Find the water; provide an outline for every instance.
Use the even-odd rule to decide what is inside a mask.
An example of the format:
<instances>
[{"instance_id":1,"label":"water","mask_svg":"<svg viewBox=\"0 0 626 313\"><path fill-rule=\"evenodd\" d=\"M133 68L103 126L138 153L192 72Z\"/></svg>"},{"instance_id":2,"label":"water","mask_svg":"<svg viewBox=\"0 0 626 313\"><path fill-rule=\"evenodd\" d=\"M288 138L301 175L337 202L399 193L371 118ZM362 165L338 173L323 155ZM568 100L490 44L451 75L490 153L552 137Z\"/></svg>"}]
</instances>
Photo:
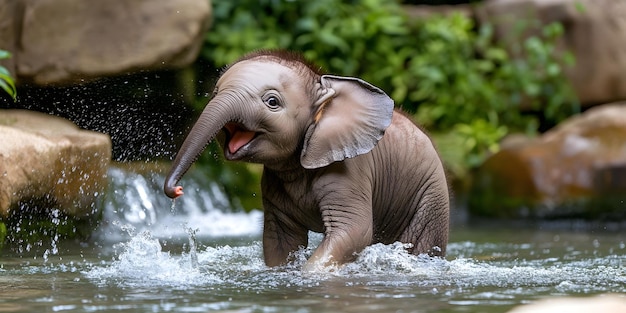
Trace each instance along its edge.
<instances>
[{"instance_id":1,"label":"water","mask_svg":"<svg viewBox=\"0 0 626 313\"><path fill-rule=\"evenodd\" d=\"M311 249L298 250L294 264L276 268L267 268L262 261L261 230L261 212L228 212L229 204L218 185L195 185L194 172L187 180L185 199L173 204L161 196L161 175L133 173L115 167L110 171L113 188L106 201L105 223L89 242L62 241L54 243L55 249L44 246L27 250L5 249L0 257L0 311L25 312L362 312L505 312L515 306L545 297L562 296L585 296L608 293L626 293L626 243L623 231L581 230L570 231L558 228L463 224L453 226L447 258L441 259L406 254L401 243L371 246L361 253L355 262L320 273L306 274L300 270ZM313 233L310 244L315 247L322 238Z\"/></svg>"}]
</instances>

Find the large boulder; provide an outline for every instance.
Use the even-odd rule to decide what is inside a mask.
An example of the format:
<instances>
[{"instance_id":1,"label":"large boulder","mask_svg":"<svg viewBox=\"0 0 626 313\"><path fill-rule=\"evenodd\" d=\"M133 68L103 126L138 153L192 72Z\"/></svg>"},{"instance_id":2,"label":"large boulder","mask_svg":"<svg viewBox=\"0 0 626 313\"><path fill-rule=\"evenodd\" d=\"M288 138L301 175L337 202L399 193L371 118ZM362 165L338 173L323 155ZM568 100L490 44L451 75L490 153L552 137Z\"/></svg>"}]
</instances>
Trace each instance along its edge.
<instances>
[{"instance_id":1,"label":"large boulder","mask_svg":"<svg viewBox=\"0 0 626 313\"><path fill-rule=\"evenodd\" d=\"M10 17L20 22L17 50L13 51L16 61L18 78L38 84L60 84L77 82L94 77L116 75L134 71L179 68L193 62L197 56L203 40L203 36L210 22L211 5L209 0L118 0L96 1L68 0L0 0L0 18L4 11L12 10ZM10 24L10 20L0 22L0 33L4 24ZM2 48L4 39L0 38L0 48ZM19 4L6 6L15 2Z\"/></svg>"},{"instance_id":2,"label":"large boulder","mask_svg":"<svg viewBox=\"0 0 626 313\"><path fill-rule=\"evenodd\" d=\"M504 143L501 150L486 160L476 174L469 200L470 212L476 215L498 217L580 218L601 219L617 218L626 219L626 102L595 107L582 114L565 121L536 140L524 140L513 143Z\"/></svg>"},{"instance_id":3,"label":"large boulder","mask_svg":"<svg viewBox=\"0 0 626 313\"><path fill-rule=\"evenodd\" d=\"M567 69L567 74L581 103L586 106L626 99L626 18L626 1L612 0L488 0L477 10L480 23L490 22L494 24L497 36L502 39L508 38L517 33L520 25L528 25L531 20L539 19L544 25L554 22L562 23L565 32L560 43L562 49L572 52L576 59L576 65L572 68Z\"/></svg>"},{"instance_id":4,"label":"large boulder","mask_svg":"<svg viewBox=\"0 0 626 313\"><path fill-rule=\"evenodd\" d=\"M36 206L40 204L52 206L60 210L63 215L83 219L98 215L100 207L96 203L100 199L107 184L106 176L111 157L111 143L108 135L80 129L69 121L58 117L32 111L18 110L0 110L0 185L0 221L10 216L24 203Z\"/></svg>"}]
</instances>

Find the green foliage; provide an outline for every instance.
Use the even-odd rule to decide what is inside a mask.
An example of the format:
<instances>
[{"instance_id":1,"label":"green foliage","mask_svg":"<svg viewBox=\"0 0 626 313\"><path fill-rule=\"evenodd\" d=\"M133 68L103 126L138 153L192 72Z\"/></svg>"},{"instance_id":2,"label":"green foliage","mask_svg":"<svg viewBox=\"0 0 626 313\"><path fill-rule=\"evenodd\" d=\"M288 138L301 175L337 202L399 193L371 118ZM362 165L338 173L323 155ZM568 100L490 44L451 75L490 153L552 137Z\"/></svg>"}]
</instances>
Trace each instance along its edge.
<instances>
[{"instance_id":1,"label":"green foliage","mask_svg":"<svg viewBox=\"0 0 626 313\"><path fill-rule=\"evenodd\" d=\"M17 93L14 81L9 72L6 68L0 65L0 86L15 102ZM11 54L8 52L0 49L0 59L7 59L11 57Z\"/></svg>"},{"instance_id":2,"label":"green foliage","mask_svg":"<svg viewBox=\"0 0 626 313\"><path fill-rule=\"evenodd\" d=\"M409 37L409 31L406 26L406 19L397 3L390 1L374 0L352 1L325 0L311 1L251 0L226 1L228 0L214 1L214 27L207 33L203 56L214 63L217 68L232 62L244 54L254 50L279 48L300 51L309 59L314 61L328 71L348 75L364 74L366 79L382 81L393 76L392 68L379 67L382 56L396 57L394 61L400 65L402 61L393 50L404 44L396 40Z\"/></svg>"},{"instance_id":3,"label":"green foliage","mask_svg":"<svg viewBox=\"0 0 626 313\"><path fill-rule=\"evenodd\" d=\"M446 137L439 145L452 143L442 151L443 160L457 159L447 163L462 164L451 171L459 176L463 176L466 169L480 165L486 156L498 150L498 142L508 133L514 131L535 135L539 126L538 117L542 117L548 124L553 124L578 111L578 103L572 90L562 71L562 65L568 66L573 64L573 57L569 54L559 55L554 44L563 31L562 25L556 23L540 27L538 35L528 36L524 40L520 32L509 42L499 44L494 42L492 25L483 25L475 31L476 25L469 19L460 15L453 15L446 18L434 17L421 22L417 39L424 44L417 47L413 57L408 62L408 70L402 73L403 83L411 91L408 95L408 110L415 110L417 121L435 133L435 139ZM537 112L541 114L523 114L522 111ZM459 154L465 157L458 160Z\"/></svg>"},{"instance_id":4,"label":"green foliage","mask_svg":"<svg viewBox=\"0 0 626 313\"><path fill-rule=\"evenodd\" d=\"M411 20L398 2L383 0L328 0L306 1L256 0L214 0L214 27L207 33L203 56L218 69L252 50L276 48L298 51L330 73L349 76L358 76L387 91L400 108L415 114L416 120L432 133L445 161L452 167L455 174L462 176L466 169L479 165L488 154L497 151L499 140L509 132L520 131L532 134L538 131L540 116L550 123L555 123L578 110L576 99L563 73L562 67L573 64L573 57L568 54L558 54L554 44L564 31L560 24L538 25L532 21L521 25L508 42L495 42L492 25L475 25L473 20L463 15L435 16L419 20ZM522 32L533 32L537 35L523 36ZM523 111L539 114L522 114Z\"/></svg>"}]
</instances>

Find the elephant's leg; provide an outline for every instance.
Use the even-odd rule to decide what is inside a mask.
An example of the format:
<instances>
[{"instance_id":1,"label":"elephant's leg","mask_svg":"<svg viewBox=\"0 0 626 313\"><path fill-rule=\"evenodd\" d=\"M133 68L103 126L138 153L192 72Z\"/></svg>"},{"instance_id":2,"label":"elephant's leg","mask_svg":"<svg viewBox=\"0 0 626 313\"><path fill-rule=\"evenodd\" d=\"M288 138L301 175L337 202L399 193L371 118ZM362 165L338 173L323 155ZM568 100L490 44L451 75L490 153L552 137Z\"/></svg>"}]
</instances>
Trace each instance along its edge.
<instances>
[{"instance_id":1,"label":"elephant's leg","mask_svg":"<svg viewBox=\"0 0 626 313\"><path fill-rule=\"evenodd\" d=\"M289 260L290 254L296 251L301 247L306 247L308 243L308 231L307 229L292 222L274 206L267 201L264 201L264 218L263 245L264 259L267 266L277 266L286 264Z\"/></svg>"},{"instance_id":2,"label":"elephant's leg","mask_svg":"<svg viewBox=\"0 0 626 313\"><path fill-rule=\"evenodd\" d=\"M357 253L361 252L364 248L372 243L373 233L373 225L371 201L371 197L361 191L338 188L332 188L333 192L329 193L328 197L323 198L321 202L321 212L324 225L324 238L305 265L304 271L315 271L329 265L346 263L354 260Z\"/></svg>"},{"instance_id":3,"label":"elephant's leg","mask_svg":"<svg viewBox=\"0 0 626 313\"><path fill-rule=\"evenodd\" d=\"M447 187L443 188L435 188L425 192L418 203L418 208L412 218L408 226L400 236L399 241L405 243L411 243L413 246L407 250L413 254L418 254L427 253L432 256L444 256L448 240L449 224L449 199L447 191Z\"/></svg>"},{"instance_id":4,"label":"elephant's leg","mask_svg":"<svg viewBox=\"0 0 626 313\"><path fill-rule=\"evenodd\" d=\"M366 176L367 172L357 168L346 168L346 164L338 162L327 167L325 172L317 178L313 185L312 191L315 196L321 214L324 227L324 238L307 262L304 267L304 271L314 271L330 265L340 265L354 260L359 252L372 243L374 231L372 207L372 192L370 179Z\"/></svg>"},{"instance_id":5,"label":"elephant's leg","mask_svg":"<svg viewBox=\"0 0 626 313\"><path fill-rule=\"evenodd\" d=\"M371 232L364 231L362 235L358 235L354 236L350 235L346 232L335 232L332 234L325 234L324 238L320 244L309 259L304 266L303 270L309 272L316 272L328 266L339 265L352 261L356 258L356 254L360 252L371 243Z\"/></svg>"}]
</instances>

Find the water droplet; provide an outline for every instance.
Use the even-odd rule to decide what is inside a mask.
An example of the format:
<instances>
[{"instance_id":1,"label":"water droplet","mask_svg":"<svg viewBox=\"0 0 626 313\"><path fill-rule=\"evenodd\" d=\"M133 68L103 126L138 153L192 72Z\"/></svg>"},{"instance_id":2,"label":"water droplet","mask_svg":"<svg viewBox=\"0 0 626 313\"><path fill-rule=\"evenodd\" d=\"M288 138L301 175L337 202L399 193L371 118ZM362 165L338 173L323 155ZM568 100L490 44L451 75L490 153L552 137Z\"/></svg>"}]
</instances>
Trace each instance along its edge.
<instances>
[{"instance_id":1,"label":"water droplet","mask_svg":"<svg viewBox=\"0 0 626 313\"><path fill-rule=\"evenodd\" d=\"M192 268L196 269L199 267L197 254L196 241L196 232L200 229L193 229L189 227L190 228L186 228L186 229L188 233L189 243L189 254L191 266Z\"/></svg>"}]
</instances>

